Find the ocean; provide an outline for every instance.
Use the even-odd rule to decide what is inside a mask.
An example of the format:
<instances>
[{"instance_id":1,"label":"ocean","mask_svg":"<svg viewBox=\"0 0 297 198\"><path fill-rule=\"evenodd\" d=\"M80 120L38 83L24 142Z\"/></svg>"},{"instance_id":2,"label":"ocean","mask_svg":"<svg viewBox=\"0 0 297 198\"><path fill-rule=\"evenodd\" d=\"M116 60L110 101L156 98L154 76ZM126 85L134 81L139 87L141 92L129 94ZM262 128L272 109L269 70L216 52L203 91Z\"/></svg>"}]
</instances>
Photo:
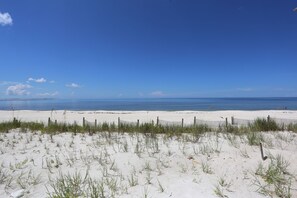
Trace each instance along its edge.
<instances>
[{"instance_id":1,"label":"ocean","mask_svg":"<svg viewBox=\"0 0 297 198\"><path fill-rule=\"evenodd\" d=\"M113 111L117 110L128 111L139 111L137 110L152 111L156 110L165 111L199 110L202 111L227 110L297 110L297 97L282 98L170 98L148 99L48 99L16 100L0 100L0 110L108 110Z\"/></svg>"}]
</instances>

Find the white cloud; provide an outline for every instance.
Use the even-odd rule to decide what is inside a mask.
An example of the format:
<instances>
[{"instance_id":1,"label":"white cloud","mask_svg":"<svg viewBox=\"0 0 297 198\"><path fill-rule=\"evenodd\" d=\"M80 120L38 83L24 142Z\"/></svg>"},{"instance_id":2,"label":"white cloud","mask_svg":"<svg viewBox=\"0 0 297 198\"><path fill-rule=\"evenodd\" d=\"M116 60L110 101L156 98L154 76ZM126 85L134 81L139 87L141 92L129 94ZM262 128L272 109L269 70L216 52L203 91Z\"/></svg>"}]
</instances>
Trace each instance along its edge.
<instances>
[{"instance_id":1,"label":"white cloud","mask_svg":"<svg viewBox=\"0 0 297 198\"><path fill-rule=\"evenodd\" d=\"M47 80L44 78L35 79L30 77L28 80L28 81L32 81L38 83L45 83Z\"/></svg>"},{"instance_id":2,"label":"white cloud","mask_svg":"<svg viewBox=\"0 0 297 198\"><path fill-rule=\"evenodd\" d=\"M70 83L72 84L68 84L64 85L67 87L74 88L79 88L81 86L75 83Z\"/></svg>"},{"instance_id":3,"label":"white cloud","mask_svg":"<svg viewBox=\"0 0 297 198\"><path fill-rule=\"evenodd\" d=\"M42 78L38 79L37 78L35 82L39 83L43 83L46 82L46 79Z\"/></svg>"},{"instance_id":4,"label":"white cloud","mask_svg":"<svg viewBox=\"0 0 297 198\"><path fill-rule=\"evenodd\" d=\"M31 93L27 90L32 87L32 86L25 84L16 84L18 85L13 85L8 87L6 91L6 94L9 95L17 95L21 96L24 95L28 95Z\"/></svg>"},{"instance_id":5,"label":"white cloud","mask_svg":"<svg viewBox=\"0 0 297 198\"><path fill-rule=\"evenodd\" d=\"M8 25L12 25L13 23L13 21L9 13L5 12L7 13L1 13L0 11L0 25L4 26Z\"/></svg>"},{"instance_id":6,"label":"white cloud","mask_svg":"<svg viewBox=\"0 0 297 198\"><path fill-rule=\"evenodd\" d=\"M56 83L54 82L56 81L53 80L49 81L49 83Z\"/></svg>"},{"instance_id":7,"label":"white cloud","mask_svg":"<svg viewBox=\"0 0 297 198\"><path fill-rule=\"evenodd\" d=\"M40 96L44 96L42 97L50 96L54 96L58 95L58 92L55 92L51 93L40 93L36 95Z\"/></svg>"},{"instance_id":8,"label":"white cloud","mask_svg":"<svg viewBox=\"0 0 297 198\"><path fill-rule=\"evenodd\" d=\"M166 95L161 91L155 91L150 94L153 96L160 97Z\"/></svg>"}]
</instances>

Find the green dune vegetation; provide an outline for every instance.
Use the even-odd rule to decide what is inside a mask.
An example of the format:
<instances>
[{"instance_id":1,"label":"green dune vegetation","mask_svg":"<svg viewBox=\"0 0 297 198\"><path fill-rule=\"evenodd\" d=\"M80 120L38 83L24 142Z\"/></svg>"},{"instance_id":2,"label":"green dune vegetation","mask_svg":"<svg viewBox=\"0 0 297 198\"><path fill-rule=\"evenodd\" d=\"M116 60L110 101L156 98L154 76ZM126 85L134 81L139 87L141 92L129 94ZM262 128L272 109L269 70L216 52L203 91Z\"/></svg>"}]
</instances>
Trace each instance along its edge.
<instances>
[{"instance_id":1,"label":"green dune vegetation","mask_svg":"<svg viewBox=\"0 0 297 198\"><path fill-rule=\"evenodd\" d=\"M11 120L13 121L4 122L0 123L0 132L7 132L12 129L20 128L22 132L31 131L40 131L43 133L53 133L53 134L66 132L81 133L89 133L91 134L99 132L130 132L147 133L158 134L179 135L184 133L193 134L197 134L208 132L219 132L234 133L239 135L254 132L277 131L288 131L297 132L297 124L293 124L283 125L277 124L274 120L270 120L258 118L246 126L234 126L230 124L222 125L218 127L212 127L205 124L201 124L188 126L170 125L163 125L151 123L143 123L137 124L121 123L119 126L114 123L109 123L105 122L96 124L96 126L92 126L87 124L81 126L75 123L71 124L67 123L59 123L53 122L48 125L38 122L27 122L16 119Z\"/></svg>"}]
</instances>

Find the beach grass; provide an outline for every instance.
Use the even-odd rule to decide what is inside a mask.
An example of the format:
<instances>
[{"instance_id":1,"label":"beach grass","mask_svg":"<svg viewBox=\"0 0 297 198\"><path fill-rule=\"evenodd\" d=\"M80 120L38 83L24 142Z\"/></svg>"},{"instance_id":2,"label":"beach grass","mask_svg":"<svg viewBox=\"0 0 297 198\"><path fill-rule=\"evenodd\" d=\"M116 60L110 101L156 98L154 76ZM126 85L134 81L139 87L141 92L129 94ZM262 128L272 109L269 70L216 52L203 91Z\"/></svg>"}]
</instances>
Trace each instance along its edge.
<instances>
[{"instance_id":1,"label":"beach grass","mask_svg":"<svg viewBox=\"0 0 297 198\"><path fill-rule=\"evenodd\" d=\"M26 132L27 130L34 131L40 131L44 133L54 134L63 132L86 133L92 134L98 132L115 132L136 133L134 132L143 133L158 134L179 135L187 133L192 134L198 138L202 134L206 132L222 132L233 133L238 135L243 134L249 134L249 140L252 145L257 143L253 142L255 138L255 132L278 131L290 131L297 132L297 124L279 125L275 121L271 120L261 119L259 118L250 123L246 126L234 126L230 124L224 125L217 127L212 127L205 124L193 125L188 126L168 125L159 125L152 123L142 123L138 125L126 123L121 123L119 126L114 123L109 123L105 122L97 124L96 126L86 125L82 126L75 123L71 124L67 123L50 123L49 125L39 122L27 122L16 119L0 123L0 132L7 132L12 129L20 128L22 131Z\"/></svg>"},{"instance_id":2,"label":"beach grass","mask_svg":"<svg viewBox=\"0 0 297 198\"><path fill-rule=\"evenodd\" d=\"M287 198L291 197L291 183L295 176L288 171L288 166L290 165L289 161L286 161L280 154L275 157L271 155L270 158L270 162L267 167L264 167L263 163L259 163L255 173L254 185L258 186L258 191L266 196L273 196L275 195L279 197L283 197Z\"/></svg>"}]
</instances>

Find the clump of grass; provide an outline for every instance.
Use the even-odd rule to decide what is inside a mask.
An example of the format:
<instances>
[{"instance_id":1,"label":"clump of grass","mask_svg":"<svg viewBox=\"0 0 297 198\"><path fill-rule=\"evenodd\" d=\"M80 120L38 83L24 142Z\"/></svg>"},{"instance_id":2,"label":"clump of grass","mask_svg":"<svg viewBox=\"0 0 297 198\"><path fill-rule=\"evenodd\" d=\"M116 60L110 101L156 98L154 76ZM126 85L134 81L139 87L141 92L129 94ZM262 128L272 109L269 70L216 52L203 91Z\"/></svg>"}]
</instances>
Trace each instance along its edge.
<instances>
[{"instance_id":1,"label":"clump of grass","mask_svg":"<svg viewBox=\"0 0 297 198\"><path fill-rule=\"evenodd\" d=\"M263 194L266 195L273 196L274 194L280 197L284 197L287 198L291 197L291 181L294 177L288 171L289 162L285 160L284 159L281 155L277 155L276 157L271 156L271 160L267 168L264 168L263 164L261 162L258 166L255 173L256 176L260 176L262 179L266 184L264 186L256 177L255 181L255 185L259 187L258 191Z\"/></svg>"},{"instance_id":2,"label":"clump of grass","mask_svg":"<svg viewBox=\"0 0 297 198\"><path fill-rule=\"evenodd\" d=\"M235 134L239 133L242 129L240 127L231 125L232 124L228 124L226 125L220 125L218 129L217 128L217 132L224 132L235 133Z\"/></svg>"},{"instance_id":3,"label":"clump of grass","mask_svg":"<svg viewBox=\"0 0 297 198\"><path fill-rule=\"evenodd\" d=\"M149 162L150 161L146 161L144 165L144 170L151 171L153 170Z\"/></svg>"},{"instance_id":4,"label":"clump of grass","mask_svg":"<svg viewBox=\"0 0 297 198\"><path fill-rule=\"evenodd\" d=\"M20 126L22 130L23 129L28 129L32 131L40 131L44 128L44 124L43 123L33 122L21 122Z\"/></svg>"},{"instance_id":5,"label":"clump of grass","mask_svg":"<svg viewBox=\"0 0 297 198\"><path fill-rule=\"evenodd\" d=\"M131 188L132 187L138 185L138 180L137 176L133 173L131 173L129 178L128 176L128 182Z\"/></svg>"},{"instance_id":6,"label":"clump of grass","mask_svg":"<svg viewBox=\"0 0 297 198\"><path fill-rule=\"evenodd\" d=\"M223 189L218 185L216 185L214 191L214 192L218 197L223 198L228 196L224 195Z\"/></svg>"},{"instance_id":7,"label":"clump of grass","mask_svg":"<svg viewBox=\"0 0 297 198\"><path fill-rule=\"evenodd\" d=\"M89 193L89 197L94 198L102 198L109 197L105 194L107 194L105 189L104 187L104 183L99 181L95 181L91 179L89 179L88 182L88 187L90 192Z\"/></svg>"},{"instance_id":8,"label":"clump of grass","mask_svg":"<svg viewBox=\"0 0 297 198\"><path fill-rule=\"evenodd\" d=\"M60 174L58 178L52 182L51 186L53 190L53 192L49 193L49 197L54 198L75 197L82 197L86 196L84 191L85 187L88 183L88 174L87 172L84 178L80 175L81 174L77 172L73 175L69 175L71 174L66 175Z\"/></svg>"},{"instance_id":9,"label":"clump of grass","mask_svg":"<svg viewBox=\"0 0 297 198\"><path fill-rule=\"evenodd\" d=\"M258 145L256 146L260 145L260 144L263 140L263 136L260 134L256 132L248 132L246 136L248 141L248 144L252 146L253 145Z\"/></svg>"},{"instance_id":10,"label":"clump of grass","mask_svg":"<svg viewBox=\"0 0 297 198\"><path fill-rule=\"evenodd\" d=\"M215 150L211 145L207 144L202 144L204 145L199 146L199 151L202 155L206 155L209 156L210 154L215 152Z\"/></svg>"},{"instance_id":11,"label":"clump of grass","mask_svg":"<svg viewBox=\"0 0 297 198\"><path fill-rule=\"evenodd\" d=\"M3 132L7 132L12 129L19 128L20 128L21 124L21 121L18 120L14 118L13 121L9 121L0 123L0 131Z\"/></svg>"},{"instance_id":12,"label":"clump of grass","mask_svg":"<svg viewBox=\"0 0 297 198\"><path fill-rule=\"evenodd\" d=\"M115 194L118 188L117 182L115 178L106 179L106 181L92 180L94 179L90 178L87 171L83 178L77 171L74 175L64 175L60 173L59 177L54 180L51 180L52 191L50 192L46 186L48 193L49 198L66 198L85 197L98 198L115 197Z\"/></svg>"},{"instance_id":13,"label":"clump of grass","mask_svg":"<svg viewBox=\"0 0 297 198\"><path fill-rule=\"evenodd\" d=\"M270 119L266 120L268 119L261 119L260 118L256 119L253 123L249 123L248 128L249 126L250 131L256 132L263 131L274 131L281 130L281 127L279 126L278 125L274 120Z\"/></svg>"},{"instance_id":14,"label":"clump of grass","mask_svg":"<svg viewBox=\"0 0 297 198\"><path fill-rule=\"evenodd\" d=\"M290 131L297 132L297 124L291 124L293 123L289 124L287 127L287 130Z\"/></svg>"},{"instance_id":15,"label":"clump of grass","mask_svg":"<svg viewBox=\"0 0 297 198\"><path fill-rule=\"evenodd\" d=\"M204 173L211 174L213 173L212 169L208 163L206 162L202 162L201 164L202 170Z\"/></svg>"},{"instance_id":16,"label":"clump of grass","mask_svg":"<svg viewBox=\"0 0 297 198\"><path fill-rule=\"evenodd\" d=\"M0 184L4 184L7 180L9 178L9 174L7 170L6 172L1 166L0 169Z\"/></svg>"},{"instance_id":17,"label":"clump of grass","mask_svg":"<svg viewBox=\"0 0 297 198\"><path fill-rule=\"evenodd\" d=\"M225 178L221 177L219 178L219 182L218 182L221 187L228 188L231 186L231 182L227 182L227 180Z\"/></svg>"},{"instance_id":18,"label":"clump of grass","mask_svg":"<svg viewBox=\"0 0 297 198\"><path fill-rule=\"evenodd\" d=\"M229 134L225 134L227 135L225 136L228 141L230 145L234 146L235 148L239 148L240 147L237 141L237 135L228 133Z\"/></svg>"}]
</instances>

